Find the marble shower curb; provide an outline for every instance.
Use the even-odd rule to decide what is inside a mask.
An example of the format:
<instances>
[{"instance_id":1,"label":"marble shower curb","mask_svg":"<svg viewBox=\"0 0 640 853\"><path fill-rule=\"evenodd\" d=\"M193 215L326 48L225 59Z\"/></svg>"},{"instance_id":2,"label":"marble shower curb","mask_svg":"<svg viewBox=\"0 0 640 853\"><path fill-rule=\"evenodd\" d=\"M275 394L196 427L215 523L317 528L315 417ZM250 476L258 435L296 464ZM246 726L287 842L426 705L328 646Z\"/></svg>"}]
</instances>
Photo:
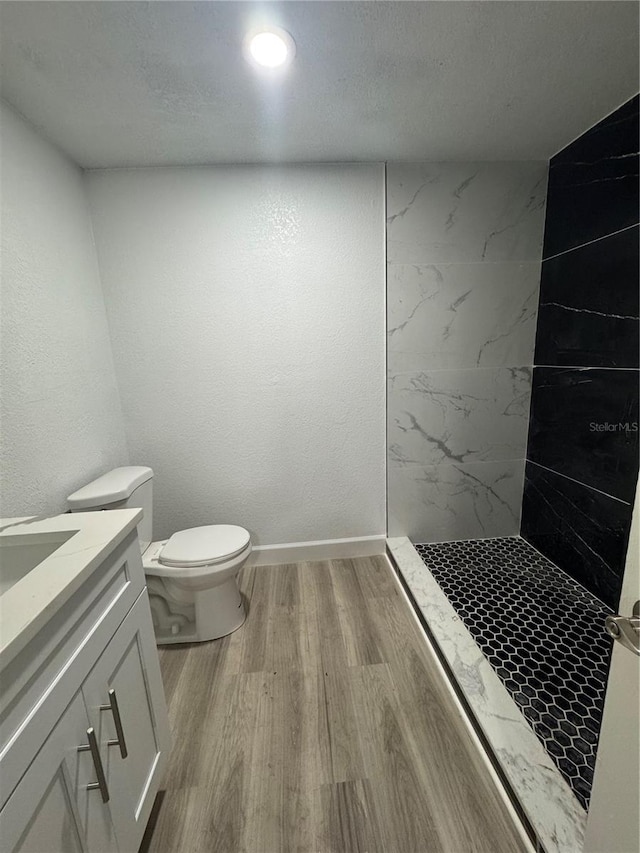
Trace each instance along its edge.
<instances>
[{"instance_id":1,"label":"marble shower curb","mask_svg":"<svg viewBox=\"0 0 640 853\"><path fill-rule=\"evenodd\" d=\"M583 849L586 814L524 717L407 537L397 537L386 540L389 550L455 678L521 807L547 853L580 853Z\"/></svg>"}]
</instances>

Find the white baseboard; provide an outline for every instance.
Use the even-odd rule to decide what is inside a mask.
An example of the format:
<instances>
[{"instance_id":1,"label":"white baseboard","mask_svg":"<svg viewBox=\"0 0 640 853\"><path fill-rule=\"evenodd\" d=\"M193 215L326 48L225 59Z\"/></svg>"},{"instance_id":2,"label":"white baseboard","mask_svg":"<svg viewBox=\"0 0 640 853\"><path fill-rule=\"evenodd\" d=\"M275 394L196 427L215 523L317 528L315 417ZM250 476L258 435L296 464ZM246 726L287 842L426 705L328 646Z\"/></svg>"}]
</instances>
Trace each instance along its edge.
<instances>
[{"instance_id":1,"label":"white baseboard","mask_svg":"<svg viewBox=\"0 0 640 853\"><path fill-rule=\"evenodd\" d=\"M259 546L255 546L248 560L246 565L263 566L297 562L313 561L381 555L386 553L386 539L384 534L370 536L306 542L298 542Z\"/></svg>"}]
</instances>

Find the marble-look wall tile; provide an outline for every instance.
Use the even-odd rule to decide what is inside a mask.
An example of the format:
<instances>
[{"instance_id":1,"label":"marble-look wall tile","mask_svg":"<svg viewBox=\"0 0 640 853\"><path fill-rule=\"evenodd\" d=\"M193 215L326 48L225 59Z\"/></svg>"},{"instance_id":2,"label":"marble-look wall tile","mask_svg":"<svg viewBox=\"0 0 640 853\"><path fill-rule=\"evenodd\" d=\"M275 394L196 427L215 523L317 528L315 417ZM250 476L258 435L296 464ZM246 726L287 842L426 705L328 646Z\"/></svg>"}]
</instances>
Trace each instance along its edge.
<instances>
[{"instance_id":1,"label":"marble-look wall tile","mask_svg":"<svg viewBox=\"0 0 640 853\"><path fill-rule=\"evenodd\" d=\"M387 170L387 257L390 262L435 264L451 262L498 261L539 261L541 254L548 164L543 162L463 163L389 164Z\"/></svg>"},{"instance_id":2,"label":"marble-look wall tile","mask_svg":"<svg viewBox=\"0 0 640 853\"><path fill-rule=\"evenodd\" d=\"M390 530L425 542L515 534L518 530L530 388L541 257L547 164L538 162L503 163L439 163L389 164L387 171L387 289L389 516Z\"/></svg>"},{"instance_id":3,"label":"marble-look wall tile","mask_svg":"<svg viewBox=\"0 0 640 853\"><path fill-rule=\"evenodd\" d=\"M488 368L482 369L440 370L398 374L388 378L388 437L389 457L394 463L429 465L445 462L462 463L524 458L526 451L531 381L531 368Z\"/></svg>"},{"instance_id":4,"label":"marble-look wall tile","mask_svg":"<svg viewBox=\"0 0 640 853\"><path fill-rule=\"evenodd\" d=\"M481 263L429 264L389 264L387 276L387 318L388 364L390 372L445 368L506 366L532 363L540 273L540 263Z\"/></svg>"},{"instance_id":5,"label":"marble-look wall tile","mask_svg":"<svg viewBox=\"0 0 640 853\"><path fill-rule=\"evenodd\" d=\"M632 508L630 504L617 500L529 462L526 467L521 535L543 554L568 573L615 611L618 604L631 518Z\"/></svg>"},{"instance_id":6,"label":"marble-look wall tile","mask_svg":"<svg viewBox=\"0 0 640 853\"><path fill-rule=\"evenodd\" d=\"M538 327L534 364L562 366L639 367L639 294L638 281L639 227L635 226L547 260L542 265Z\"/></svg>"},{"instance_id":7,"label":"marble-look wall tile","mask_svg":"<svg viewBox=\"0 0 640 853\"><path fill-rule=\"evenodd\" d=\"M547 212L544 242L544 258L549 257L638 223L639 100L636 96L553 157L550 164Z\"/></svg>"},{"instance_id":8,"label":"marble-look wall tile","mask_svg":"<svg viewBox=\"0 0 640 853\"><path fill-rule=\"evenodd\" d=\"M389 517L389 536L407 536L415 542L431 542L516 535L519 529L524 470L524 459L493 462L440 464L429 466L389 464L388 475Z\"/></svg>"},{"instance_id":9,"label":"marble-look wall tile","mask_svg":"<svg viewBox=\"0 0 640 853\"><path fill-rule=\"evenodd\" d=\"M528 446L528 459L612 496L629 502L633 502L638 470L638 370L612 370L593 368L565 368L535 367L534 373Z\"/></svg>"}]
</instances>

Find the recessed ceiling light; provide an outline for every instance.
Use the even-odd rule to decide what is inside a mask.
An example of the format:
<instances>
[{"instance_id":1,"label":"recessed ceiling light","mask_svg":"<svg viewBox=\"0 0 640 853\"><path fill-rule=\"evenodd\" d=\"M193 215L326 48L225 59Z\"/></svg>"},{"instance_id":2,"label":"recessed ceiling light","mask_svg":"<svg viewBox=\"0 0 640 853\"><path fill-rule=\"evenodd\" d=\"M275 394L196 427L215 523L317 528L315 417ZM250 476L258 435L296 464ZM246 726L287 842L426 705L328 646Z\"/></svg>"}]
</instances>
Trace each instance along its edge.
<instances>
[{"instance_id":1,"label":"recessed ceiling light","mask_svg":"<svg viewBox=\"0 0 640 853\"><path fill-rule=\"evenodd\" d=\"M271 27L251 32L246 38L244 44L244 53L249 62L262 68L273 69L279 69L289 64L295 55L295 42L289 33L277 27Z\"/></svg>"}]
</instances>

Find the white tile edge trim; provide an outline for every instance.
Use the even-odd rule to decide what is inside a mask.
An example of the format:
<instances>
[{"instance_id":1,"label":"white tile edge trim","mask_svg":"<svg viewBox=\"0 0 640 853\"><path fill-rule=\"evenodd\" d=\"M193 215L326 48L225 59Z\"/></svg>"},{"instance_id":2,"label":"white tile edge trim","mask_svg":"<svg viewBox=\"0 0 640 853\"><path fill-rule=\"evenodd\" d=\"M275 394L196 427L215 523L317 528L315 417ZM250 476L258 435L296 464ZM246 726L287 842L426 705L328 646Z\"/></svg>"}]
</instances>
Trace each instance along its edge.
<instances>
[{"instance_id":1,"label":"white tile edge trim","mask_svg":"<svg viewBox=\"0 0 640 853\"><path fill-rule=\"evenodd\" d=\"M586 814L500 680L460 619L408 538L396 537L387 540L387 545L457 682L474 713L477 722L488 741L524 811L547 853L580 853L583 849Z\"/></svg>"},{"instance_id":2,"label":"white tile edge trim","mask_svg":"<svg viewBox=\"0 0 640 853\"><path fill-rule=\"evenodd\" d=\"M426 635L412 603L399 579L388 557L387 559L392 569L395 581L402 596L406 602L412 617L421 632L425 637L428 650L454 705L455 705L472 741L480 754L486 767L487 772L505 805L516 829L526 849L531 853L535 853L535 849L516 810L479 737L475 728L469 718L466 710L462 704L436 652L433 648L431 639Z\"/></svg>"},{"instance_id":3,"label":"white tile edge trim","mask_svg":"<svg viewBox=\"0 0 640 853\"><path fill-rule=\"evenodd\" d=\"M247 565L260 566L275 565L285 563L325 560L383 555L386 553L386 539L384 534L361 537L278 544L254 547L252 553L247 561Z\"/></svg>"}]
</instances>

